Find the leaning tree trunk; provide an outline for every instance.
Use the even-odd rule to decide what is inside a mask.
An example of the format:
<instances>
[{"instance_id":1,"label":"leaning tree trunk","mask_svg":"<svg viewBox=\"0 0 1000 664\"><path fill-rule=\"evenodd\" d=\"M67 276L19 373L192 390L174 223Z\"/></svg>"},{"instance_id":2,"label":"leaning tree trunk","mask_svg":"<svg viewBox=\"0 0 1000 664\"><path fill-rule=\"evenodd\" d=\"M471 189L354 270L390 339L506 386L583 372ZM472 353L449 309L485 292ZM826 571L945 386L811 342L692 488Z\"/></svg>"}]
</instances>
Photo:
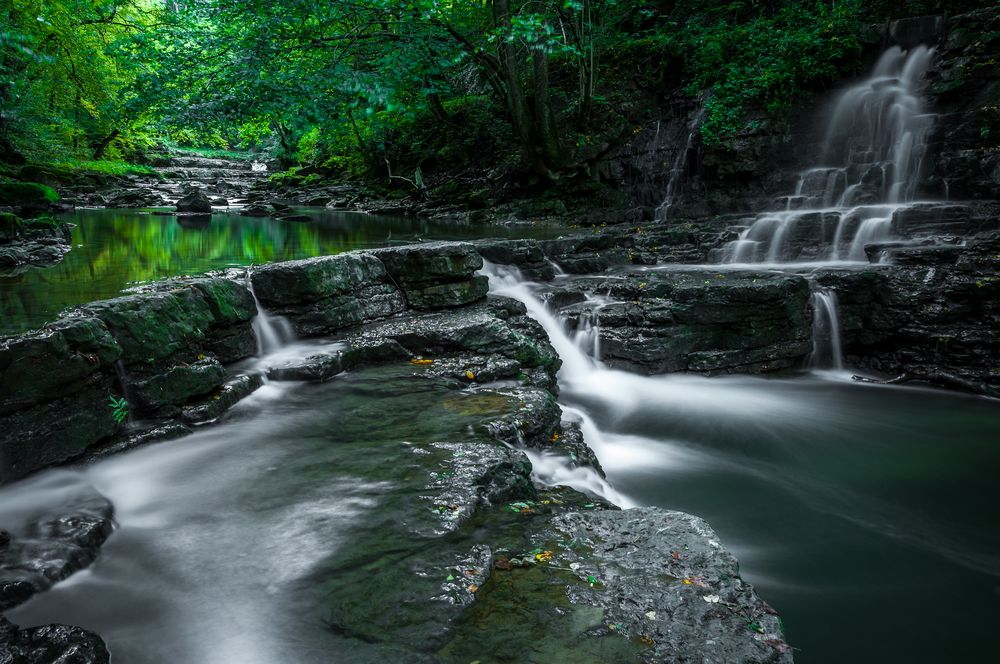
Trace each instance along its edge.
<instances>
[{"instance_id":1,"label":"leaning tree trunk","mask_svg":"<svg viewBox=\"0 0 1000 664\"><path fill-rule=\"evenodd\" d=\"M99 160L103 158L105 152L110 145L120 134L120 130L116 128L112 131L94 146L93 157L94 160Z\"/></svg>"}]
</instances>

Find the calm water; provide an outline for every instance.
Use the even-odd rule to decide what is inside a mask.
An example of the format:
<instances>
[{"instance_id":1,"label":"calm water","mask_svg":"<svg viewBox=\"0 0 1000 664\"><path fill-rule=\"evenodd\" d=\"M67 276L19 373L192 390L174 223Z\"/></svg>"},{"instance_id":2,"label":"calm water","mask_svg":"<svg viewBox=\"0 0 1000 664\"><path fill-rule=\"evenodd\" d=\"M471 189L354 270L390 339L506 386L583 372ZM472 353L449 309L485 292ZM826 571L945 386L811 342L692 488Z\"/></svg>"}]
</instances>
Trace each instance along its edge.
<instances>
[{"instance_id":1,"label":"calm water","mask_svg":"<svg viewBox=\"0 0 1000 664\"><path fill-rule=\"evenodd\" d=\"M781 614L798 663L811 663L1000 661L1000 645L994 635L1000 616L1000 403L930 390L868 386L814 377L787 380L644 377L640 394L619 387L617 396L598 397L583 384L565 386L563 400L590 416L600 435L590 437L612 484L636 503L687 511L706 518L739 560L744 575ZM605 378L606 394L618 386ZM635 398L623 405L622 393Z\"/></svg>"},{"instance_id":2,"label":"calm water","mask_svg":"<svg viewBox=\"0 0 1000 664\"><path fill-rule=\"evenodd\" d=\"M339 253L355 249L432 239L460 240L487 237L556 237L561 230L555 227L523 226L508 228L470 223L433 221L421 218L381 216L317 209L306 210L317 218L313 222L302 223L243 217L236 214L214 214L207 223L169 216L155 216L139 210L78 210L61 218L78 225L73 232L73 250L56 266L45 269L31 269L17 276L0 276L0 335L33 329L53 319L62 309L86 302L118 296L124 288L169 276L195 274L217 269Z\"/></svg>"}]
</instances>

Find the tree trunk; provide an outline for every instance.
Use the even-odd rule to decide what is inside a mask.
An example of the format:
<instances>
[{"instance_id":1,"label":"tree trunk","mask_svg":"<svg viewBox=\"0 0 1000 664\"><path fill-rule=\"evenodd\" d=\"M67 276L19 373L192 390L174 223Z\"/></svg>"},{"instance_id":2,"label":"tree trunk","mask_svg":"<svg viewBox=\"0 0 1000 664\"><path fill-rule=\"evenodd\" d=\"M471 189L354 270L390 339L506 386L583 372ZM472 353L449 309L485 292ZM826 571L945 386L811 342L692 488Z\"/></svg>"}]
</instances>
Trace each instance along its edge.
<instances>
[{"instance_id":1,"label":"tree trunk","mask_svg":"<svg viewBox=\"0 0 1000 664\"><path fill-rule=\"evenodd\" d=\"M95 145L93 153L93 159L98 160L102 159L106 150L109 146L120 134L120 130L116 128L113 130L98 143Z\"/></svg>"}]
</instances>

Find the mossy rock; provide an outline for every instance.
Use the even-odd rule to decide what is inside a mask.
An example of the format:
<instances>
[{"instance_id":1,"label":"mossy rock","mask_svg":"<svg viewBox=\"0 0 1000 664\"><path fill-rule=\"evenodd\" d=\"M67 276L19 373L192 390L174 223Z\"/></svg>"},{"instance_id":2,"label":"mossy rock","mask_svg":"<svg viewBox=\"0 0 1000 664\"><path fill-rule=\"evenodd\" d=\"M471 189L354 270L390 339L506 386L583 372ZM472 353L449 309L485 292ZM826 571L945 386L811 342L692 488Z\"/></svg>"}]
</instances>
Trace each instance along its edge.
<instances>
[{"instance_id":1,"label":"mossy rock","mask_svg":"<svg viewBox=\"0 0 1000 664\"><path fill-rule=\"evenodd\" d=\"M33 182L0 182L0 204L33 209L47 209L51 204L59 202L60 198L56 191L49 186Z\"/></svg>"},{"instance_id":2,"label":"mossy rock","mask_svg":"<svg viewBox=\"0 0 1000 664\"><path fill-rule=\"evenodd\" d=\"M15 214L7 212L0 212L0 242L7 242L13 240L20 234L22 227L22 220Z\"/></svg>"}]
</instances>

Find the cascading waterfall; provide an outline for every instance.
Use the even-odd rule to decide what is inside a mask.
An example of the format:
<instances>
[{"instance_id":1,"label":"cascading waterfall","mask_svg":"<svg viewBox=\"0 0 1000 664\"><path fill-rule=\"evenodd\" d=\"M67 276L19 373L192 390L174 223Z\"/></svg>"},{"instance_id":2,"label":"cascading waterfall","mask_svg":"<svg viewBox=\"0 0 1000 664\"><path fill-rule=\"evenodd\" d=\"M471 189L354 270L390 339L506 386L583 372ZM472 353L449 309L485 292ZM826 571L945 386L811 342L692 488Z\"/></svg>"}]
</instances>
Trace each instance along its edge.
<instances>
[{"instance_id":1,"label":"cascading waterfall","mask_svg":"<svg viewBox=\"0 0 1000 664\"><path fill-rule=\"evenodd\" d=\"M837 370L843 370L843 355L837 295L834 291L814 286L811 296L811 303L813 310L812 333L812 351L809 357L808 363L810 367L815 369L830 368Z\"/></svg>"},{"instance_id":2,"label":"cascading waterfall","mask_svg":"<svg viewBox=\"0 0 1000 664\"><path fill-rule=\"evenodd\" d=\"M257 307L257 313L252 322L252 326L257 342L257 356L262 357L277 352L296 338L290 322L284 317L270 315L261 304L254 291L251 281L248 277L246 283Z\"/></svg>"},{"instance_id":3,"label":"cascading waterfall","mask_svg":"<svg viewBox=\"0 0 1000 664\"><path fill-rule=\"evenodd\" d=\"M925 111L920 95L926 73L935 51L923 45L905 52L896 45L882 55L870 77L843 93L830 116L820 162L840 165L813 167L800 174L795 192L785 198L781 209L759 215L756 220L722 251L721 260L727 263L782 263L810 261L866 261L865 246L890 238L894 213L914 200L924 169L924 156L935 117Z\"/></svg>"},{"instance_id":4,"label":"cascading waterfall","mask_svg":"<svg viewBox=\"0 0 1000 664\"><path fill-rule=\"evenodd\" d=\"M662 202L655 210L655 218L659 221L665 221L669 216L678 196L680 186L687 171L688 156L693 146L700 127L705 110L703 104L689 124L689 130L685 145L678 153L672 165L664 198Z\"/></svg>"}]
</instances>

